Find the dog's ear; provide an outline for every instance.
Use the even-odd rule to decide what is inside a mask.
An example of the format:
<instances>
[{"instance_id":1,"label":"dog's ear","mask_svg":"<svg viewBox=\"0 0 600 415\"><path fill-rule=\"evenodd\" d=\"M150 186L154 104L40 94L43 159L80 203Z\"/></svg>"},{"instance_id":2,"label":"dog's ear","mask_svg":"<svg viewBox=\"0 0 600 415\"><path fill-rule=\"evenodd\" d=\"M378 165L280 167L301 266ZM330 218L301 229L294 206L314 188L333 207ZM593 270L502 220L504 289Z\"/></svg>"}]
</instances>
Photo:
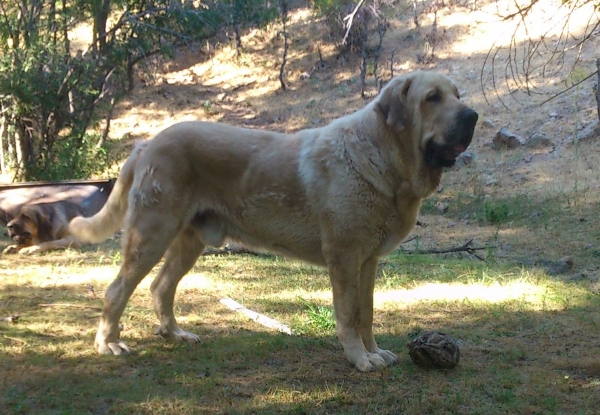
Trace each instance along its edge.
<instances>
[{"instance_id":1,"label":"dog's ear","mask_svg":"<svg viewBox=\"0 0 600 415\"><path fill-rule=\"evenodd\" d=\"M408 125L409 119L409 115L407 107L407 97L412 81L412 77L399 77L392 80L381 92L376 101L376 107L385 120L387 125L393 129L399 131L403 130Z\"/></svg>"},{"instance_id":2,"label":"dog's ear","mask_svg":"<svg viewBox=\"0 0 600 415\"><path fill-rule=\"evenodd\" d=\"M35 222L37 226L38 238L42 241L48 241L53 239L52 232L52 226L50 218L47 216L41 208L36 209L32 209L29 213L29 217Z\"/></svg>"}]
</instances>

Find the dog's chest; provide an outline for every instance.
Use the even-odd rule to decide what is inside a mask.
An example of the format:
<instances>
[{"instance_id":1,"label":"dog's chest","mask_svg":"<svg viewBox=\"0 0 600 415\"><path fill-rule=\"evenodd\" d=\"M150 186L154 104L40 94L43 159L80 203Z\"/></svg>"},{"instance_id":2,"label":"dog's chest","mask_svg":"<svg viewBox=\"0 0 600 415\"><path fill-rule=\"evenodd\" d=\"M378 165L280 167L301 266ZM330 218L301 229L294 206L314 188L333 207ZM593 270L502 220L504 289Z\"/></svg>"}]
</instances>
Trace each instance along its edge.
<instances>
[{"instance_id":1,"label":"dog's chest","mask_svg":"<svg viewBox=\"0 0 600 415\"><path fill-rule=\"evenodd\" d=\"M394 251L409 234L416 224L420 203L414 202L412 203L402 203L400 206L396 205L394 210L390 210L380 226L379 237L379 244L376 251L377 255L382 256L387 255Z\"/></svg>"},{"instance_id":2,"label":"dog's chest","mask_svg":"<svg viewBox=\"0 0 600 415\"><path fill-rule=\"evenodd\" d=\"M402 223L398 221L395 226L391 226L384 229L383 228L381 232L379 245L375 253L379 256L384 256L389 254L395 250L406 237L410 232L414 224L409 226L409 223Z\"/></svg>"}]
</instances>

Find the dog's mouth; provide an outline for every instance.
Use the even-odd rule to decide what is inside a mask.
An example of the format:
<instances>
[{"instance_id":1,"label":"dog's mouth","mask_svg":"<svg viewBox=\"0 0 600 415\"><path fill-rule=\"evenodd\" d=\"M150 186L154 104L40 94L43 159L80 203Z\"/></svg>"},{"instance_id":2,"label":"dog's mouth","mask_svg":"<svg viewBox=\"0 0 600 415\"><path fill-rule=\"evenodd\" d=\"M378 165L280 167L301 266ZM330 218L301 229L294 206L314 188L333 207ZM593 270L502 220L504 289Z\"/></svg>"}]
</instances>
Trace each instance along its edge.
<instances>
[{"instance_id":1,"label":"dog's mouth","mask_svg":"<svg viewBox=\"0 0 600 415\"><path fill-rule=\"evenodd\" d=\"M433 168L439 168L452 167L456 162L457 157L467 149L472 140L475 126L479 115L473 110L467 108L458 113L454 126L446 134L444 138L445 144L441 144L435 143L433 139L428 141L424 154L426 163Z\"/></svg>"},{"instance_id":2,"label":"dog's mouth","mask_svg":"<svg viewBox=\"0 0 600 415\"><path fill-rule=\"evenodd\" d=\"M17 244L24 245L32 241L32 235L28 232L25 232L12 236L12 238Z\"/></svg>"},{"instance_id":3,"label":"dog's mouth","mask_svg":"<svg viewBox=\"0 0 600 415\"><path fill-rule=\"evenodd\" d=\"M434 141L429 141L426 147L425 154L425 160L428 165L434 168L443 167L452 167L456 162L457 157L465 151L470 143L470 139L467 141L452 145L439 145L432 142Z\"/></svg>"}]
</instances>

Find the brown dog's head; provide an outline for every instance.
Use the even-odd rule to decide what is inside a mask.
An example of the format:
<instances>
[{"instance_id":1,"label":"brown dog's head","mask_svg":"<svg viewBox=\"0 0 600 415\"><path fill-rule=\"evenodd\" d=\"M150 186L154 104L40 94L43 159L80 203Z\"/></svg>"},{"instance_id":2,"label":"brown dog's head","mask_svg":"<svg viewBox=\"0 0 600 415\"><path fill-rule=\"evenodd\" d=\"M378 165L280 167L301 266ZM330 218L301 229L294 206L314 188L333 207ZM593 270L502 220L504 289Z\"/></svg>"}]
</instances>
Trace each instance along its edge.
<instances>
[{"instance_id":1,"label":"brown dog's head","mask_svg":"<svg viewBox=\"0 0 600 415\"><path fill-rule=\"evenodd\" d=\"M397 133L409 132L408 136L415 140L412 144L417 146L421 153L426 164L433 168L449 167L454 165L457 157L464 152L471 142L478 117L477 113L460 101L459 93L454 83L447 76L432 72L415 72L394 78L382 91L376 100L376 106L390 128Z\"/></svg>"},{"instance_id":2,"label":"brown dog's head","mask_svg":"<svg viewBox=\"0 0 600 415\"><path fill-rule=\"evenodd\" d=\"M22 206L16 210L14 218L7 223L8 236L14 240L19 245L25 247L30 246L34 244L34 239L38 239L40 229L40 225L43 221L43 214L36 208L28 206Z\"/></svg>"}]
</instances>

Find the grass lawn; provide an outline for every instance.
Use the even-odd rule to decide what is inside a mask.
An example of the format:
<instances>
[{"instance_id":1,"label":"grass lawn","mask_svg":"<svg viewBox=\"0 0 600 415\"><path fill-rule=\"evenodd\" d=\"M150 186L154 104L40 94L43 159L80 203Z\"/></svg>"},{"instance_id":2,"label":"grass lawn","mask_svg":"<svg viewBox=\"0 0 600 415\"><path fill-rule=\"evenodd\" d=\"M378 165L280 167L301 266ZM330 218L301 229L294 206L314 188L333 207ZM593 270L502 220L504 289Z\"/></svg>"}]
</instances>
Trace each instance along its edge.
<instances>
[{"instance_id":1,"label":"grass lawn","mask_svg":"<svg viewBox=\"0 0 600 415\"><path fill-rule=\"evenodd\" d=\"M95 355L93 340L104 291L116 274L119 261L118 245L113 241L84 251L55 252L35 257L4 256L0 260L0 316L19 315L17 323L0 323L0 413L23 414L195 414L199 413L390 414L594 414L600 406L600 335L600 296L588 283L550 277L541 269L508 267L495 261L484 262L456 256L410 255L400 251L382 261L376 288L375 328L380 345L399 353L400 363L385 370L364 374L349 366L335 337L328 278L323 269L266 255L208 255L201 258L179 287L176 308L182 328L199 334L203 340L199 345L171 344L152 334L156 324L148 288L154 273L140 284L124 313L122 337L133 350L132 354L122 357ZM459 340L462 360L457 368L448 371L419 369L409 360L406 344L423 330L442 330ZM218 300L228 297L292 327L293 336L272 331L222 305Z\"/></svg>"}]
</instances>

